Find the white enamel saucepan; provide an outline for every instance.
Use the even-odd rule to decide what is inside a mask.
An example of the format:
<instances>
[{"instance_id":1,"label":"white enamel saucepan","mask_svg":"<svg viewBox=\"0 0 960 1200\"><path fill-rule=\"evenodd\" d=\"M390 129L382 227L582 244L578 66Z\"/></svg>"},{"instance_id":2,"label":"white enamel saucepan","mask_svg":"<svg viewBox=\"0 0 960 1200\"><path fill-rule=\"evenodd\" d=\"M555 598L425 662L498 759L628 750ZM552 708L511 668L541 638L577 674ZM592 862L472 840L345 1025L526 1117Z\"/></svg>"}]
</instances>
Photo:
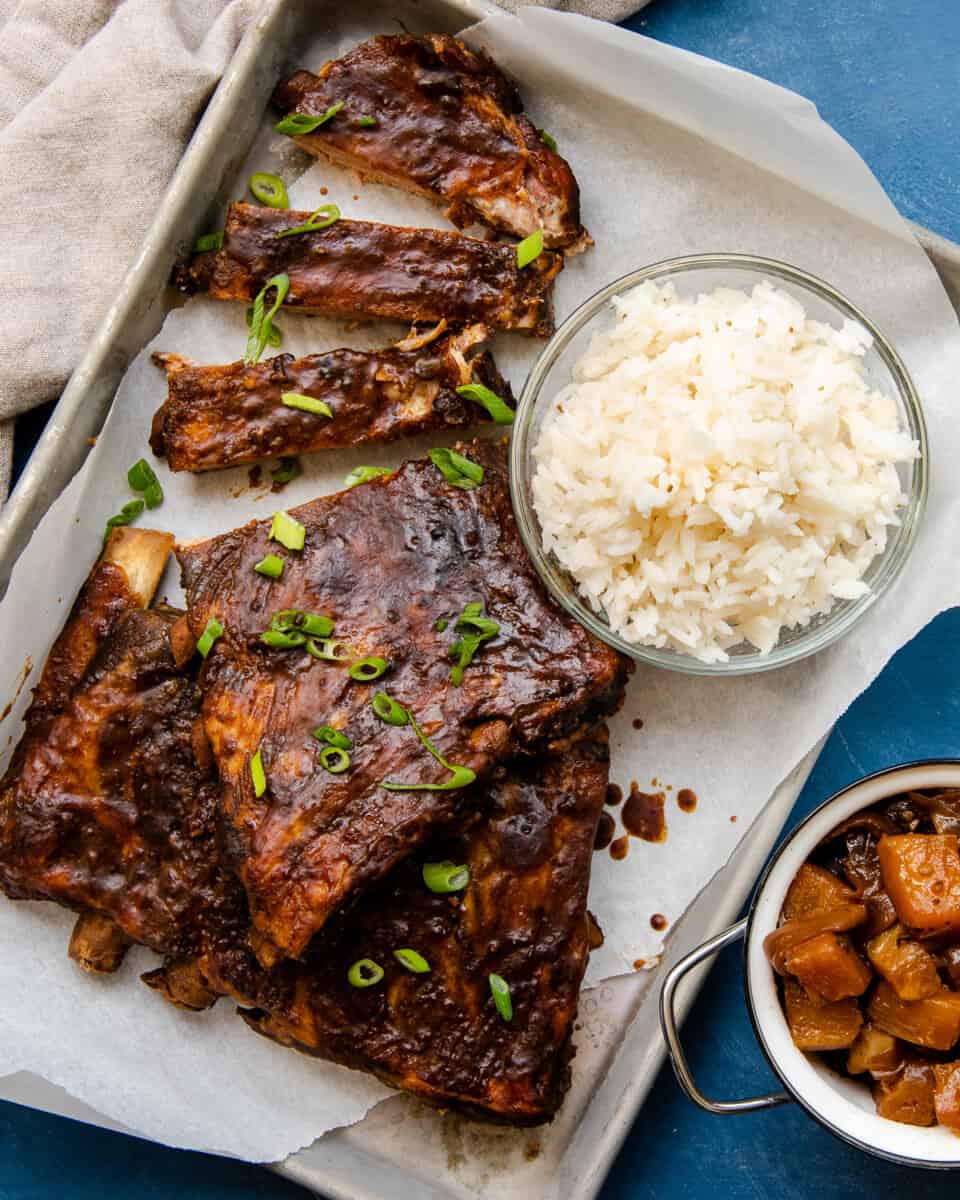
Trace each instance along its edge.
<instances>
[{"instance_id":1,"label":"white enamel saucepan","mask_svg":"<svg viewBox=\"0 0 960 1200\"><path fill-rule=\"evenodd\" d=\"M801 865L830 831L857 812L903 792L916 789L960 788L960 760L935 760L895 767L860 780L827 800L794 829L779 848L762 877L747 917L685 956L666 976L660 998L661 1024L676 1077L689 1098L706 1111L720 1115L755 1111L794 1100L802 1105L813 1118L848 1143L877 1156L907 1165L944 1169L960 1169L960 1136L941 1126L915 1127L878 1117L868 1085L833 1072L815 1056L805 1054L794 1046L782 1008L775 975L763 951L764 938L776 928L786 892ZM740 938L744 939L744 976L746 1001L758 1040L785 1091L736 1101L714 1101L703 1095L693 1079L679 1039L675 997L678 985L690 970Z\"/></svg>"}]
</instances>

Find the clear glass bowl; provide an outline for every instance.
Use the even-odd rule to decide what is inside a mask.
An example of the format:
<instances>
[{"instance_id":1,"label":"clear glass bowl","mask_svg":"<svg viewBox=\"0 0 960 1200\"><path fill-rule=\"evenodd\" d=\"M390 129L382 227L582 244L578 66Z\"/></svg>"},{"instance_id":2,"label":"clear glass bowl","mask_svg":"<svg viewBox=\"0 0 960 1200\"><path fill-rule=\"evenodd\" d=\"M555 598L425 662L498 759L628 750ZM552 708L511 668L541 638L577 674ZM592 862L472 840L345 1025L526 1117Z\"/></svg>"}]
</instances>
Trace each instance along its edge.
<instances>
[{"instance_id":1,"label":"clear glass bowl","mask_svg":"<svg viewBox=\"0 0 960 1200\"><path fill-rule=\"evenodd\" d=\"M639 661L689 674L731 676L768 670L795 662L829 645L853 627L898 576L913 545L926 499L929 461L926 427L916 390L900 356L868 317L830 285L803 271L782 262L738 254L709 254L667 260L632 272L612 282L587 300L561 325L536 362L525 383L518 407L512 438L510 468L512 501L522 539L548 591L569 613L607 643ZM766 655L747 643L730 649L727 662L707 663L672 649L662 649L629 643L612 630L603 613L595 611L579 593L575 581L543 546L531 488L535 466L532 454L542 422L559 390L571 381L573 365L585 353L593 334L612 325L611 299L647 280L671 281L681 296L711 291L720 286L750 289L764 278L771 280L801 302L809 317L837 326L847 317L861 324L872 336L873 344L864 357L864 377L871 386L897 399L903 425L920 445L920 456L915 462L898 465L903 490L910 500L900 512L902 525L890 528L886 550L873 561L864 577L871 591L857 600L837 600L830 611L801 628L784 629L776 646Z\"/></svg>"}]
</instances>

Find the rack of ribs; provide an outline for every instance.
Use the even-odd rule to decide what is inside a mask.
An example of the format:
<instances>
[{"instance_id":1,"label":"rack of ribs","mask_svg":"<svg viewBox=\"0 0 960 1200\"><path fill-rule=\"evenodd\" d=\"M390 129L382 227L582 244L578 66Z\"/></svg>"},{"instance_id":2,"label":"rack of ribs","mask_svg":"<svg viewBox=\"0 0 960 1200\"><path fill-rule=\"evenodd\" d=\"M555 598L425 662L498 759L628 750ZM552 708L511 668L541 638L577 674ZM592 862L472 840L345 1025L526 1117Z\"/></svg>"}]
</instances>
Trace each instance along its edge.
<instances>
[{"instance_id":1,"label":"rack of ribs","mask_svg":"<svg viewBox=\"0 0 960 1200\"><path fill-rule=\"evenodd\" d=\"M375 317L413 324L432 324L445 320L454 325L474 323L546 337L554 331L551 282L563 266L562 256L545 251L525 268L518 268L515 247L427 228L413 228L340 218L324 228L285 237L284 232L306 223L311 213L236 203L230 204L221 249L201 252L174 272L174 283L186 292L204 292L219 299L251 303L273 276L289 275L290 287L284 303L289 308L343 319Z\"/></svg>"},{"instance_id":2,"label":"rack of ribs","mask_svg":"<svg viewBox=\"0 0 960 1200\"><path fill-rule=\"evenodd\" d=\"M270 522L260 521L202 543L178 549L194 638L214 619L224 628L201 671L205 729L219 768L228 853L247 893L262 961L301 956L332 913L378 880L442 826L472 807L476 788L426 790L453 778L426 749L420 734L447 763L473 773L480 784L509 756L554 748L620 706L628 662L578 625L547 597L523 549L510 507L504 447L479 442L464 451L484 472L483 482L470 491L451 486L430 460L408 462L396 473L304 505L289 514L305 529L303 550L285 555L281 579L267 579L253 570L258 561L280 549L270 538ZM332 618L335 638L349 657L376 656L389 666L375 683L356 683L343 662L315 661L301 645L277 650L260 640L277 612L299 610ZM477 603L498 627L454 686L450 660L458 616ZM313 729L322 724L338 729L352 742L349 770L334 774L322 768ZM384 724L370 703L382 691L406 710L418 725ZM266 779L266 790L255 787L251 762L258 753ZM417 784L417 790L390 790L383 783Z\"/></svg>"},{"instance_id":3,"label":"rack of ribs","mask_svg":"<svg viewBox=\"0 0 960 1200\"><path fill-rule=\"evenodd\" d=\"M172 610L146 611L174 543L169 534L139 529L114 529L49 655L25 719L25 731L0 786L0 884L9 897L53 900L80 913L69 954L88 971L115 971L131 941L145 945L167 958L167 965L147 980L176 1002L199 1009L214 1001L191 965L201 947L203 925L237 902L237 889L220 871L215 844L216 780L203 738L198 695L193 679L175 658L171 634L178 617Z\"/></svg>"},{"instance_id":4,"label":"rack of ribs","mask_svg":"<svg viewBox=\"0 0 960 1200\"><path fill-rule=\"evenodd\" d=\"M394 440L406 436L474 424L487 417L483 409L458 395L456 388L476 381L504 398L513 400L509 385L499 374L491 354L481 349L489 331L479 324L457 332L444 331L443 324L385 349L365 352L344 348L297 359L286 353L253 365L239 362L223 366L199 366L175 354L154 354L153 361L167 371L169 395L154 417L151 438L153 453L166 457L171 470L201 472L281 456ZM282 397L291 393L324 401L331 416L284 404Z\"/></svg>"},{"instance_id":5,"label":"rack of ribs","mask_svg":"<svg viewBox=\"0 0 960 1200\"><path fill-rule=\"evenodd\" d=\"M590 241L580 222L579 187L567 162L548 146L526 116L517 90L485 53L472 51L458 39L443 34L377 36L322 67L317 75L301 70L277 87L273 100L279 111L320 117L339 104L341 108L314 131L295 138L307 152L447 205L446 214L458 227L478 222L494 230L522 238L542 227L547 248L579 249Z\"/></svg>"},{"instance_id":6,"label":"rack of ribs","mask_svg":"<svg viewBox=\"0 0 960 1200\"><path fill-rule=\"evenodd\" d=\"M202 960L210 986L238 998L251 1027L283 1044L366 1071L429 1102L488 1119L529 1126L552 1118L568 1087L572 1030L589 950L585 908L595 832L609 774L604 730L560 755L510 767L485 793L478 818L461 832L443 836L398 867L348 911L334 916L315 941L305 962L286 960L265 973L241 942L222 943ZM423 863L446 860L469 867L469 884L455 895L434 894L424 885ZM383 968L384 976L376 986L352 987L346 978L350 965L365 958ZM488 980L492 972L507 982L513 1013L507 1022L496 1009ZM393 955L400 948L412 948L425 959L430 971L411 974Z\"/></svg>"}]
</instances>

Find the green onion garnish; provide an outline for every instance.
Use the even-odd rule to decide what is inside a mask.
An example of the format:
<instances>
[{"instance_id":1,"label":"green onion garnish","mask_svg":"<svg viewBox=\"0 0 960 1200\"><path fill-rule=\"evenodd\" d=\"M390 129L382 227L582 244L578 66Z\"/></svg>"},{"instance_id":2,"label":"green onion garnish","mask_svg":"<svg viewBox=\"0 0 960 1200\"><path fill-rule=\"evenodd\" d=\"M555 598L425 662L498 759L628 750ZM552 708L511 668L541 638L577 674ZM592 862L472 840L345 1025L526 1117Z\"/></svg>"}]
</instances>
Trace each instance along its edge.
<instances>
[{"instance_id":1,"label":"green onion garnish","mask_svg":"<svg viewBox=\"0 0 960 1200\"><path fill-rule=\"evenodd\" d=\"M328 227L340 219L341 213L338 207L334 204L325 204L312 212L306 222L276 234L276 238L281 238L318 231Z\"/></svg>"},{"instance_id":2,"label":"green onion garnish","mask_svg":"<svg viewBox=\"0 0 960 1200\"><path fill-rule=\"evenodd\" d=\"M483 468L472 460L448 448L436 448L430 451L430 459L444 477L447 482L453 486L465 490L471 490L483 482L484 474Z\"/></svg>"},{"instance_id":3,"label":"green onion garnish","mask_svg":"<svg viewBox=\"0 0 960 1200\"><path fill-rule=\"evenodd\" d=\"M344 662L348 660L355 654L355 650L342 641L333 639L319 639L309 638L306 643L306 651L315 659L334 662Z\"/></svg>"},{"instance_id":4,"label":"green onion garnish","mask_svg":"<svg viewBox=\"0 0 960 1200\"><path fill-rule=\"evenodd\" d=\"M157 482L148 486L143 492L143 496L147 509L151 510L155 509L161 505L163 501L163 492L160 484Z\"/></svg>"},{"instance_id":5,"label":"green onion garnish","mask_svg":"<svg viewBox=\"0 0 960 1200\"><path fill-rule=\"evenodd\" d=\"M290 550L299 551L304 548L306 528L282 509L274 514L269 534L270 539L275 540Z\"/></svg>"},{"instance_id":6,"label":"green onion garnish","mask_svg":"<svg viewBox=\"0 0 960 1200\"><path fill-rule=\"evenodd\" d=\"M371 702L372 707L376 715L383 721L388 724L399 727L409 724L410 716L406 709L386 693L380 692L375 694Z\"/></svg>"},{"instance_id":7,"label":"green onion garnish","mask_svg":"<svg viewBox=\"0 0 960 1200\"><path fill-rule=\"evenodd\" d=\"M296 631L312 637L326 638L333 632L334 624L331 618L324 615L305 611L292 609L279 611L271 618L270 629L285 632Z\"/></svg>"},{"instance_id":8,"label":"green onion garnish","mask_svg":"<svg viewBox=\"0 0 960 1200\"><path fill-rule=\"evenodd\" d=\"M284 561L281 557L272 554L268 554L254 566L254 570L264 576L274 579L278 579L282 576L284 568Z\"/></svg>"},{"instance_id":9,"label":"green onion garnish","mask_svg":"<svg viewBox=\"0 0 960 1200\"><path fill-rule=\"evenodd\" d=\"M468 865L459 865L447 860L440 862L428 862L423 865L422 872L424 883L430 891L439 894L448 894L463 890L470 881L470 871Z\"/></svg>"},{"instance_id":10,"label":"green onion garnish","mask_svg":"<svg viewBox=\"0 0 960 1200\"><path fill-rule=\"evenodd\" d=\"M437 632L443 632L449 626L449 620L446 618L439 618L434 625L434 630Z\"/></svg>"},{"instance_id":11,"label":"green onion garnish","mask_svg":"<svg viewBox=\"0 0 960 1200\"><path fill-rule=\"evenodd\" d=\"M281 403L288 407L329 418L333 418L333 413L329 405L321 399L293 392L283 392L281 396Z\"/></svg>"},{"instance_id":12,"label":"green onion garnish","mask_svg":"<svg viewBox=\"0 0 960 1200\"><path fill-rule=\"evenodd\" d=\"M271 477L274 483L282 485L290 482L303 474L303 469L298 457L283 456L277 468L271 470Z\"/></svg>"},{"instance_id":13,"label":"green onion garnish","mask_svg":"<svg viewBox=\"0 0 960 1200\"><path fill-rule=\"evenodd\" d=\"M353 663L348 670L349 678L359 682L369 682L379 678L389 669L389 663L381 657L375 656L368 656Z\"/></svg>"},{"instance_id":14,"label":"green onion garnish","mask_svg":"<svg viewBox=\"0 0 960 1200\"><path fill-rule=\"evenodd\" d=\"M289 649L304 645L307 640L306 635L300 632L269 629L261 634L260 641L274 649Z\"/></svg>"},{"instance_id":15,"label":"green onion garnish","mask_svg":"<svg viewBox=\"0 0 960 1200\"><path fill-rule=\"evenodd\" d=\"M484 408L496 424L504 425L514 423L515 413L500 396L482 384L470 383L456 388L457 394L465 398L476 402Z\"/></svg>"},{"instance_id":16,"label":"green onion garnish","mask_svg":"<svg viewBox=\"0 0 960 1200\"><path fill-rule=\"evenodd\" d=\"M366 128L372 128L378 126L378 119L372 116L363 116L358 118L356 123L359 127Z\"/></svg>"},{"instance_id":17,"label":"green onion garnish","mask_svg":"<svg viewBox=\"0 0 960 1200\"><path fill-rule=\"evenodd\" d=\"M124 504L118 513L108 519L106 523L103 539L105 544L113 528L129 525L144 511L145 503L144 499L135 499Z\"/></svg>"},{"instance_id":18,"label":"green onion garnish","mask_svg":"<svg viewBox=\"0 0 960 1200\"><path fill-rule=\"evenodd\" d=\"M267 337L267 345L275 348L282 346L282 331L271 321ZM249 331L251 326L254 312L253 307L251 306L246 309L246 323Z\"/></svg>"},{"instance_id":19,"label":"green onion garnish","mask_svg":"<svg viewBox=\"0 0 960 1200\"><path fill-rule=\"evenodd\" d=\"M429 973L431 968L426 959L415 950L408 948L401 948L393 951L394 956L398 962L408 970L416 974Z\"/></svg>"},{"instance_id":20,"label":"green onion garnish","mask_svg":"<svg viewBox=\"0 0 960 1200\"><path fill-rule=\"evenodd\" d=\"M255 797L259 798L265 793L267 785L266 776L262 761L261 751L259 748L249 761L249 766L250 774L253 785Z\"/></svg>"},{"instance_id":21,"label":"green onion garnish","mask_svg":"<svg viewBox=\"0 0 960 1200\"><path fill-rule=\"evenodd\" d=\"M290 289L290 278L285 272L271 278L260 291L254 301L249 322L249 334L243 361L249 366L258 362L269 340L273 317L281 306ZM271 308L266 311L266 295L273 288L277 294Z\"/></svg>"},{"instance_id":22,"label":"green onion garnish","mask_svg":"<svg viewBox=\"0 0 960 1200\"><path fill-rule=\"evenodd\" d=\"M332 105L320 116L314 116L295 112L287 115L274 126L274 131L291 136L296 136L310 133L329 121L344 108L344 102L340 101Z\"/></svg>"},{"instance_id":23,"label":"green onion garnish","mask_svg":"<svg viewBox=\"0 0 960 1200\"><path fill-rule=\"evenodd\" d=\"M368 466L361 466L353 469L345 478L344 483L345 488L350 488L359 484L368 482L376 478L392 474L391 470L387 468Z\"/></svg>"},{"instance_id":24,"label":"green onion garnish","mask_svg":"<svg viewBox=\"0 0 960 1200\"><path fill-rule=\"evenodd\" d=\"M472 769L448 762L432 744L420 728L412 714L405 710L410 724L421 742L428 751L450 774L450 778L442 784L427 783L407 784L398 784L382 781L380 786L387 790L398 792L421 791L440 791L455 790L467 786L475 781L476 775Z\"/></svg>"},{"instance_id":25,"label":"green onion garnish","mask_svg":"<svg viewBox=\"0 0 960 1200\"><path fill-rule=\"evenodd\" d=\"M322 766L332 774L342 773L349 768L351 760L346 750L336 746L328 745L320 752L320 761Z\"/></svg>"},{"instance_id":26,"label":"green onion garnish","mask_svg":"<svg viewBox=\"0 0 960 1200\"><path fill-rule=\"evenodd\" d=\"M550 133L543 129L540 129L539 134L540 139L547 147L547 148L556 153L558 149L557 142Z\"/></svg>"},{"instance_id":27,"label":"green onion garnish","mask_svg":"<svg viewBox=\"0 0 960 1200\"><path fill-rule=\"evenodd\" d=\"M203 632L196 644L196 649L202 658L206 659L217 639L224 634L224 626L216 618L209 618Z\"/></svg>"},{"instance_id":28,"label":"green onion garnish","mask_svg":"<svg viewBox=\"0 0 960 1200\"><path fill-rule=\"evenodd\" d=\"M523 269L538 258L544 249L543 234L543 228L539 228L516 245L516 259L518 269Z\"/></svg>"},{"instance_id":29,"label":"green onion garnish","mask_svg":"<svg viewBox=\"0 0 960 1200\"><path fill-rule=\"evenodd\" d=\"M194 253L201 253L209 251L216 251L222 249L224 238L224 232L221 230L202 235L196 239L193 248Z\"/></svg>"},{"instance_id":30,"label":"green onion garnish","mask_svg":"<svg viewBox=\"0 0 960 1200\"><path fill-rule=\"evenodd\" d=\"M455 623L455 630L462 633L462 637L451 646L449 655L457 661L450 671L450 678L453 685L459 687L463 680L465 668L470 665L477 651L483 643L495 637L501 630L498 623L482 615L483 607L482 602L472 602L465 605L462 613Z\"/></svg>"},{"instance_id":31,"label":"green onion garnish","mask_svg":"<svg viewBox=\"0 0 960 1200\"><path fill-rule=\"evenodd\" d=\"M276 175L258 172L253 174L249 181L249 190L258 201L269 207L277 209L286 209L289 205L288 194L283 180Z\"/></svg>"},{"instance_id":32,"label":"green onion garnish","mask_svg":"<svg viewBox=\"0 0 960 1200\"><path fill-rule=\"evenodd\" d=\"M491 973L488 977L489 987L498 1013L505 1022L511 1022L513 1015L513 1008L509 985L499 974Z\"/></svg>"},{"instance_id":33,"label":"green onion garnish","mask_svg":"<svg viewBox=\"0 0 960 1200\"><path fill-rule=\"evenodd\" d=\"M345 750L350 750L353 746L351 739L342 732L329 725L321 725L312 731L312 736L319 741L334 747Z\"/></svg>"},{"instance_id":34,"label":"green onion garnish","mask_svg":"<svg viewBox=\"0 0 960 1200\"><path fill-rule=\"evenodd\" d=\"M368 959L362 959L352 964L347 973L348 982L354 987L363 988L377 984L384 978L383 968L372 960Z\"/></svg>"},{"instance_id":35,"label":"green onion garnish","mask_svg":"<svg viewBox=\"0 0 960 1200\"><path fill-rule=\"evenodd\" d=\"M128 482L132 489L143 494L143 499L147 509L152 510L160 506L163 500L163 492L156 475L151 466L142 458L129 469L127 474Z\"/></svg>"}]
</instances>

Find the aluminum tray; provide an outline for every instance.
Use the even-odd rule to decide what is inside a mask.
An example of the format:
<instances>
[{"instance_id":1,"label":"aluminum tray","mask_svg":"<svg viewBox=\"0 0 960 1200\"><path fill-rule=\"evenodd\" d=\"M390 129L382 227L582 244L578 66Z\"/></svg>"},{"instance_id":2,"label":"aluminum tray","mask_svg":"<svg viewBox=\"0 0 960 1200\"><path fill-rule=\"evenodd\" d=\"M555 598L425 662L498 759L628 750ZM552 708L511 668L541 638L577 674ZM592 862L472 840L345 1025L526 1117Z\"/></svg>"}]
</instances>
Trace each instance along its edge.
<instances>
[{"instance_id":1,"label":"aluminum tray","mask_svg":"<svg viewBox=\"0 0 960 1200\"><path fill-rule=\"evenodd\" d=\"M332 1132L274 1169L333 1200L376 1200L383 1197L440 1200L495 1197L499 1200L589 1200L598 1193L606 1173L645 1098L664 1057L656 1013L656 971L617 978L583 994L573 1089L557 1121L542 1131L494 1129L435 1112L402 1095L386 1100L356 1126ZM82 464L90 438L99 431L124 371L177 301L167 283L173 262L185 248L185 237L207 229L210 213L227 199L229 185L258 132L270 92L285 67L292 64L302 30L322 22L324 9L337 0L265 0L261 14L245 37L198 128L143 245L87 354L72 376L17 487L0 516L0 592L5 590L13 564L41 516ZM820 749L816 747L779 787L727 865L714 878L671 932L664 961L668 964L734 920L794 804ZM22 1073L0 1080L0 1097L112 1129L123 1128L39 1077ZM456 30L497 10L489 0L396 0L391 9L408 28ZM916 226L916 233L960 310L960 248ZM690 976L679 1006L684 1015L705 974L702 970Z\"/></svg>"}]
</instances>

